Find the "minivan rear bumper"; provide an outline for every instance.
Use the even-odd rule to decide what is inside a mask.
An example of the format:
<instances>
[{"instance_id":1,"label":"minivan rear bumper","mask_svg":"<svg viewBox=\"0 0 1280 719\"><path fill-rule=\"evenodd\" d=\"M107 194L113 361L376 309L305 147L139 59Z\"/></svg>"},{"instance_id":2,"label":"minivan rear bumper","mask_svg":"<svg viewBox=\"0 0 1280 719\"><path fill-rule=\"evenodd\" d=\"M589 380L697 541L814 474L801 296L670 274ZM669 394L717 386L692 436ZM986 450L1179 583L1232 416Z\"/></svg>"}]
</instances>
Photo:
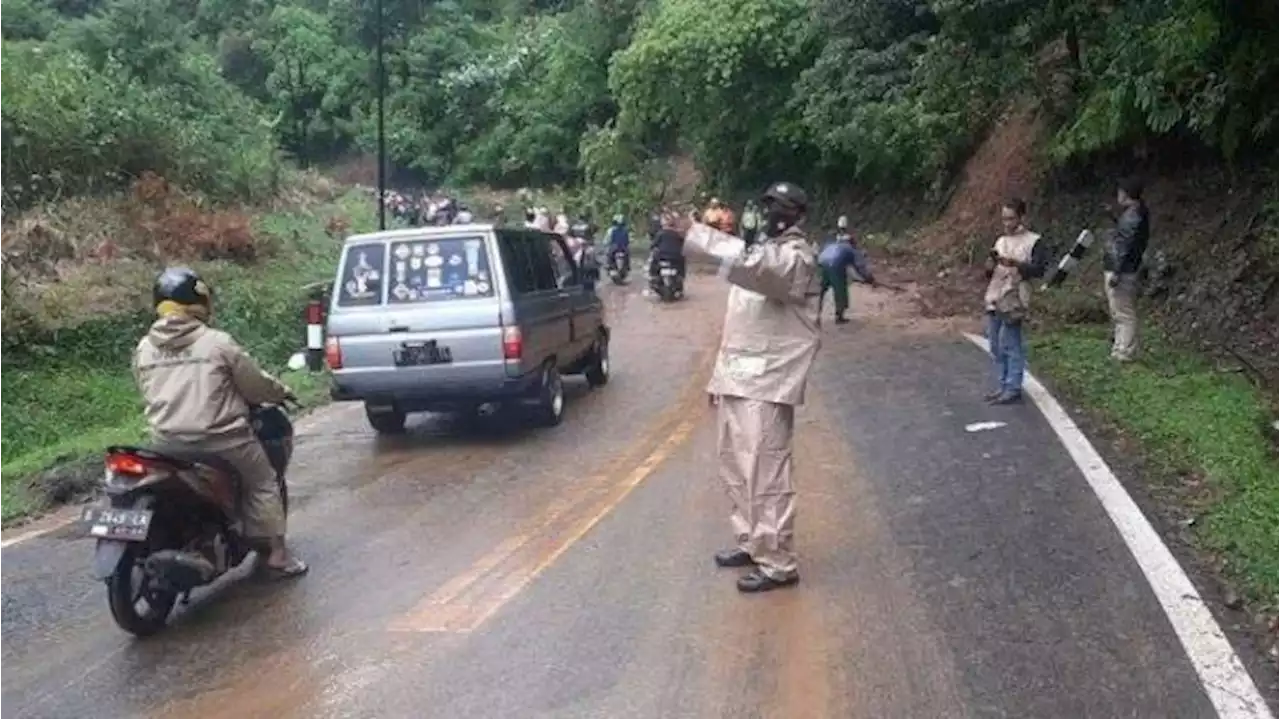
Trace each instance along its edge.
<instances>
[{"instance_id":1,"label":"minivan rear bumper","mask_svg":"<svg viewBox=\"0 0 1280 719\"><path fill-rule=\"evenodd\" d=\"M480 404L526 399L536 395L540 387L541 373L535 371L521 377L467 382L451 382L447 385L413 387L381 388L369 385L368 378L362 378L360 382L347 383L339 376L334 377L330 391L331 399L335 401L362 401L371 405L394 406L404 412L435 411L453 408L463 408Z\"/></svg>"}]
</instances>

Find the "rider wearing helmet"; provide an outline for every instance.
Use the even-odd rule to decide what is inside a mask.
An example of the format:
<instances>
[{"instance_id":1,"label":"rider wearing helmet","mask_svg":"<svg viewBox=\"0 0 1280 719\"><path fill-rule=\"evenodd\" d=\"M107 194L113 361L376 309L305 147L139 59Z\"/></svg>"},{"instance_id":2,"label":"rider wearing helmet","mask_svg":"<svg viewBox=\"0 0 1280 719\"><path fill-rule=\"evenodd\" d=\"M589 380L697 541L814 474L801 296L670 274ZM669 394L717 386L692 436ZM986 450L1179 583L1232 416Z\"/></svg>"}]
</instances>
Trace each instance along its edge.
<instances>
[{"instance_id":1,"label":"rider wearing helmet","mask_svg":"<svg viewBox=\"0 0 1280 719\"><path fill-rule=\"evenodd\" d=\"M790 183L778 182L767 188L762 197L765 238L747 251L743 240L683 217L679 229L687 230L685 248L720 261L720 274L731 284L718 358L707 392L718 406L719 436L719 471L734 506L731 521L738 546L714 555L718 566L751 568L736 584L741 592L760 592L795 584L799 577L793 548L795 493L792 477L792 446L795 407L803 402L806 382L819 346L818 330L808 305L817 271L815 251L802 228L808 205L805 191Z\"/></svg>"},{"instance_id":2,"label":"rider wearing helmet","mask_svg":"<svg viewBox=\"0 0 1280 719\"><path fill-rule=\"evenodd\" d=\"M685 242L684 233L678 229L679 217L673 210L664 213L661 219L661 228L654 237L652 241L652 252L649 267L649 274L650 278L658 276L661 260L669 261L675 268L682 279L686 276L686 263L684 255L684 248Z\"/></svg>"},{"instance_id":3,"label":"rider wearing helmet","mask_svg":"<svg viewBox=\"0 0 1280 719\"><path fill-rule=\"evenodd\" d=\"M208 327L212 314L213 290L193 271L184 267L169 267L158 276L153 287L153 299L158 318L138 344L133 356L134 374L145 403L145 414L155 444L160 451L213 454L238 470L242 494L241 513L244 535L264 550L269 548L258 568L278 577L295 577L307 572L307 565L288 551L285 541L286 522L276 473L249 422L250 406L281 403L293 396L290 389L260 367L228 333Z\"/></svg>"},{"instance_id":4,"label":"rider wearing helmet","mask_svg":"<svg viewBox=\"0 0 1280 719\"><path fill-rule=\"evenodd\" d=\"M624 216L619 214L614 216L607 235L608 255L608 267L612 269L620 269L625 272L630 271L629 233ZM616 266L615 255L620 252L622 253L622 264L620 268Z\"/></svg>"}]
</instances>

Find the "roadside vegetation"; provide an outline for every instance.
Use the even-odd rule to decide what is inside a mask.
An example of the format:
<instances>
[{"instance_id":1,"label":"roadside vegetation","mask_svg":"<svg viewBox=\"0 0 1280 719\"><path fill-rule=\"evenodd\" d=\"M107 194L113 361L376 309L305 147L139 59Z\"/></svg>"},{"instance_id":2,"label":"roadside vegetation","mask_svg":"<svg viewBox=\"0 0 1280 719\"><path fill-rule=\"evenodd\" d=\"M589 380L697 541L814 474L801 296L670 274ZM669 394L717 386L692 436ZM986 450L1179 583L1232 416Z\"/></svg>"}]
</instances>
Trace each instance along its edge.
<instances>
[{"instance_id":1,"label":"roadside vegetation","mask_svg":"<svg viewBox=\"0 0 1280 719\"><path fill-rule=\"evenodd\" d=\"M1145 458L1143 476L1153 494L1182 505L1168 517L1213 552L1212 565L1240 582L1246 597L1274 613L1277 588L1277 465L1275 441L1270 425L1275 413L1237 366L1216 364L1183 350L1157 329L1149 327L1143 339L1143 360L1120 368L1109 360L1109 328L1101 325L1048 327L1030 336L1034 365L1070 400L1095 410L1097 416L1118 429L1129 442L1121 452Z\"/></svg>"},{"instance_id":2,"label":"roadside vegetation","mask_svg":"<svg viewBox=\"0 0 1280 719\"><path fill-rule=\"evenodd\" d=\"M61 275L40 276L29 255L16 255L6 266L4 309L4 363L5 377L3 438L3 517L7 521L85 493L99 477L92 460L109 444L137 442L144 437L140 401L129 367L132 348L152 319L149 287L155 259L144 257L145 244L115 248L116 258L104 265L82 257L86 264L64 266ZM374 228L374 214L367 192L348 192L332 198L297 197L294 204L243 218L247 246L253 246L257 264L180 254L211 280L217 294L215 321L272 370L281 371L287 358L303 344L301 319L307 283L330 280L339 237L335 225L356 230ZM306 405L324 399L323 377L292 371L284 376ZM24 236L15 228L13 243L50 242L63 231L55 225L29 224ZM99 200L93 210L98 218L114 214L103 205L142 203L137 187L129 196ZM188 229L193 218L161 212L155 221Z\"/></svg>"},{"instance_id":3,"label":"roadside vegetation","mask_svg":"<svg viewBox=\"0 0 1280 719\"><path fill-rule=\"evenodd\" d=\"M4 518L18 517L78 492L56 473L108 442L138 437L137 399L126 372L128 353L146 322L149 278L165 262L198 262L219 286L218 321L274 368L300 345L300 286L329 277L337 237L373 224L373 200L321 176L370 184L376 125L375 46L381 24L386 52L386 140L393 185L474 190L516 219L525 189L602 223L618 211L637 221L658 202L691 202L698 191L734 197L782 176L806 186L817 200L815 220L850 213L857 231L872 223L859 212L887 197L910 203L895 216L894 260L919 265L926 313L973 313L976 265L993 238L998 203L1014 193L1031 199L1033 218L1060 251L1084 225L1105 230L1097 205L1110 197L1115 176L1139 170L1152 179L1153 249L1165 254L1165 291L1146 300L1168 331L1142 366L1116 375L1097 358L1092 342L1103 322L1094 285L1070 284L1037 340L1033 362L1156 454L1204 478L1194 498L1195 536L1256 603L1275 610L1276 462L1244 427L1250 401L1274 415L1276 335L1277 4L1209 0L617 0L384 0L381 22L371 0L247 2L224 0L2 0L3 348L8 383L3 430ZM1251 400L1239 377L1204 369L1226 358L1264 377ZM1190 416L1214 419L1197 437Z\"/></svg>"}]
</instances>

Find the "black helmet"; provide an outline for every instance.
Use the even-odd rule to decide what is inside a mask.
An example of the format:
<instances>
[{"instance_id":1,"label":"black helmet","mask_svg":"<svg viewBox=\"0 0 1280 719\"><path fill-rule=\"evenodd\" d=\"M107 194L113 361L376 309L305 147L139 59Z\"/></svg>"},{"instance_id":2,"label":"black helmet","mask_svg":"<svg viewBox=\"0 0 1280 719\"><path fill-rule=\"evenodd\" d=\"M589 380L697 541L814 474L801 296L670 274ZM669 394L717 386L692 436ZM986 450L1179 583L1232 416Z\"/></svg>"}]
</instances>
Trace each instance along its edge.
<instances>
[{"instance_id":1,"label":"black helmet","mask_svg":"<svg viewBox=\"0 0 1280 719\"><path fill-rule=\"evenodd\" d=\"M208 284L195 272L188 267L168 267L158 275L153 286L153 305L157 306L166 301L182 305L196 305L210 307L212 302L212 291Z\"/></svg>"},{"instance_id":2,"label":"black helmet","mask_svg":"<svg viewBox=\"0 0 1280 719\"><path fill-rule=\"evenodd\" d=\"M770 185L762 194L761 202L767 205L772 204L781 208L800 213L806 212L808 202L807 195L802 188L788 182L778 182Z\"/></svg>"}]
</instances>

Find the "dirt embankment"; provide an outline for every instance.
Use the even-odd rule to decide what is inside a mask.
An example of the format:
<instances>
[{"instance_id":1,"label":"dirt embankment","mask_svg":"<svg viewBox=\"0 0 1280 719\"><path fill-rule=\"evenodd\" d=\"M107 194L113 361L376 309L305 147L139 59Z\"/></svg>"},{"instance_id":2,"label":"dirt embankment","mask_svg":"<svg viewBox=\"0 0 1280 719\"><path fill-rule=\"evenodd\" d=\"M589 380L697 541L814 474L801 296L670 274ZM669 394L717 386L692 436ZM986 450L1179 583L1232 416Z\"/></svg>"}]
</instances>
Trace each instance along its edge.
<instances>
[{"instance_id":1,"label":"dirt embankment","mask_svg":"<svg viewBox=\"0 0 1280 719\"><path fill-rule=\"evenodd\" d=\"M6 341L24 333L70 327L90 319L145 310L149 296L145 291L157 267L167 262L227 261L239 265L263 265L284 250L277 238L257 225L256 219L273 210L318 206L339 196L346 188L318 174L300 174L274 198L257 206L212 206L199 196L185 192L154 173L144 173L127 191L107 196L73 198L4 218L0 253L3 263L3 318ZM336 238L346 231L345 219L337 217L325 230Z\"/></svg>"}]
</instances>

